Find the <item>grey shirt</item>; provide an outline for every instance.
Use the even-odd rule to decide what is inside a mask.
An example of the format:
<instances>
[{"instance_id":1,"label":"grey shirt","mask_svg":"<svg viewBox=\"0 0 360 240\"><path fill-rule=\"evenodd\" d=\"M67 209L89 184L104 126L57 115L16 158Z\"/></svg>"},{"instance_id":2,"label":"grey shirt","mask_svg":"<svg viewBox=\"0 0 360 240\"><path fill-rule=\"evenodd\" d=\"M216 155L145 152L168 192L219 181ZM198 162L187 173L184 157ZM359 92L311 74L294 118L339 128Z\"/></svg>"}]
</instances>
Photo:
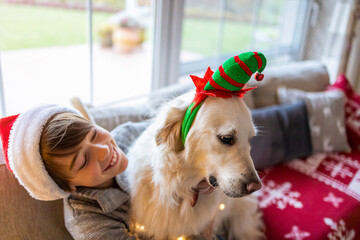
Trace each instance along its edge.
<instances>
[{"instance_id":1,"label":"grey shirt","mask_svg":"<svg viewBox=\"0 0 360 240\"><path fill-rule=\"evenodd\" d=\"M145 239L129 232L129 223L130 225L129 212L130 206L129 195L127 189L127 185L120 174L116 178L117 186L104 189L85 188L80 188L66 199L64 199L64 207L65 225L72 236L75 240L108 239L114 240L118 239L125 240L130 239L128 240Z\"/></svg>"}]
</instances>

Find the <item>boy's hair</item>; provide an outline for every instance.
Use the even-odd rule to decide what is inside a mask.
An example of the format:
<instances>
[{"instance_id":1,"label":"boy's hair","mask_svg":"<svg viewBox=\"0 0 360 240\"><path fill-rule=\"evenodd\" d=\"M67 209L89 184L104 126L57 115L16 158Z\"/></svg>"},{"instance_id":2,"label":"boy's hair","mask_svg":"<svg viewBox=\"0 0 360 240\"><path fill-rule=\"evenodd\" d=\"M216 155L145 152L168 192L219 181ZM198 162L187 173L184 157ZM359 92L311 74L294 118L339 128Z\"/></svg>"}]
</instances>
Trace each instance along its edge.
<instances>
[{"instance_id":1,"label":"boy's hair","mask_svg":"<svg viewBox=\"0 0 360 240\"><path fill-rule=\"evenodd\" d=\"M56 114L51 118L47 122L43 129L40 141L40 153L47 171L49 175L59 187L68 192L72 191L69 185L71 178L67 168L64 164L62 164L55 160L57 158L66 157L75 153L79 150L81 141L82 142L93 127L93 124L88 120L73 113L68 112Z\"/></svg>"}]
</instances>

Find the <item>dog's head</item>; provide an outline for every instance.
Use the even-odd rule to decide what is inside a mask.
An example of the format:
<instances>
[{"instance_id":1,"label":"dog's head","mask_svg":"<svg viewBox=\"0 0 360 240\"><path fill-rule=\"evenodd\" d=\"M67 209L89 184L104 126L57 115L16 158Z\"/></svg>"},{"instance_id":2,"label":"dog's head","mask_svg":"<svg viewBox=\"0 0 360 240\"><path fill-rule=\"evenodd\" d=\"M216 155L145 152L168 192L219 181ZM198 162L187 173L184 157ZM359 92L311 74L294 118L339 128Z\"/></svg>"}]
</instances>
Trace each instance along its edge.
<instances>
[{"instance_id":1,"label":"dog's head","mask_svg":"<svg viewBox=\"0 0 360 240\"><path fill-rule=\"evenodd\" d=\"M167 150L180 153L184 156L185 165L195 170L197 177L196 181L207 179L208 183L215 187L219 187L225 194L231 197L241 197L251 193L261 188L261 183L253 164L250 154L250 140L255 135L256 131L252 121L251 114L242 99L237 97L227 98L208 97L204 102L196 116L196 118L188 134L184 145L182 144L180 134L182 121L189 102L182 100L178 103L174 102L173 106L167 112L167 116L164 124L162 128L158 130L156 137L156 141L158 145L164 145Z\"/></svg>"}]
</instances>

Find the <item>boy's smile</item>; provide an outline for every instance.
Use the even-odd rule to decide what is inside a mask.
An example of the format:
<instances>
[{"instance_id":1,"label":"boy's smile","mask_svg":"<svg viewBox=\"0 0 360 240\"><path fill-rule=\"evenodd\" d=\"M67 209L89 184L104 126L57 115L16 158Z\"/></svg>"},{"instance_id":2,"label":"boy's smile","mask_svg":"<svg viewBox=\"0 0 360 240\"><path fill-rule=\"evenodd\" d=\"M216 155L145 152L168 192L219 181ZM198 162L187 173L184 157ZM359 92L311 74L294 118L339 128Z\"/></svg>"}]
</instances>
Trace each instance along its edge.
<instances>
[{"instance_id":1,"label":"boy's smile","mask_svg":"<svg viewBox=\"0 0 360 240\"><path fill-rule=\"evenodd\" d=\"M103 170L104 172L111 168L117 163L118 163L119 157L115 149L115 147L113 147L112 156L107 167Z\"/></svg>"}]
</instances>

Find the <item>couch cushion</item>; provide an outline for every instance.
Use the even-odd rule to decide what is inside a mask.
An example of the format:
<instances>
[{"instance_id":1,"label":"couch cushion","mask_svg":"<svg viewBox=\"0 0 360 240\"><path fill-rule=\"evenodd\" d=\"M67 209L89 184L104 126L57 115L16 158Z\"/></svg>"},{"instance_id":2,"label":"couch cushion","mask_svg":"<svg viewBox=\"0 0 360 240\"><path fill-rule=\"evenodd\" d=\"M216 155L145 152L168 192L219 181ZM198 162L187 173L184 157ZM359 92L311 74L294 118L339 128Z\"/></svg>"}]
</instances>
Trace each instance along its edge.
<instances>
[{"instance_id":1,"label":"couch cushion","mask_svg":"<svg viewBox=\"0 0 360 240\"><path fill-rule=\"evenodd\" d=\"M260 207L263 211L263 217L266 227L266 235L268 240L289 239L359 239L360 233L360 183L359 179L360 175L360 152L356 151L349 154L319 154L313 155L303 160L299 159L275 167L266 171L266 175L263 179L263 187L260 191L259 203Z\"/></svg>"},{"instance_id":2,"label":"couch cushion","mask_svg":"<svg viewBox=\"0 0 360 240\"><path fill-rule=\"evenodd\" d=\"M345 128L345 115L344 108L345 100L344 95L341 91L321 92L307 92L295 89L288 89L284 87L280 87L278 90L278 96L280 103L290 103L301 99L305 100L308 112L310 129L311 131L311 140L314 152L333 152L350 151L350 148L348 144Z\"/></svg>"},{"instance_id":3,"label":"couch cushion","mask_svg":"<svg viewBox=\"0 0 360 240\"><path fill-rule=\"evenodd\" d=\"M328 87L328 90L335 90L333 89L341 90L345 93L346 97L345 108L345 117L347 137L349 143L353 149L360 149L360 95L355 93L352 87L347 79L344 75L340 75L335 82L335 83Z\"/></svg>"},{"instance_id":4,"label":"couch cushion","mask_svg":"<svg viewBox=\"0 0 360 240\"><path fill-rule=\"evenodd\" d=\"M253 91L253 95L255 108L267 107L278 103L276 96L276 93L278 86L284 86L290 88L300 89L306 91L311 91L313 92L325 90L329 83L329 76L325 66L321 62L315 61L306 61L302 62L298 62L280 66L268 67L264 72L264 78L262 82L257 82L252 79L249 84L259 87Z\"/></svg>"},{"instance_id":5,"label":"couch cushion","mask_svg":"<svg viewBox=\"0 0 360 240\"><path fill-rule=\"evenodd\" d=\"M20 185L11 172L7 168L4 164L0 166L0 206L1 211L0 224L0 233L1 239L58 239L67 240L72 238L66 229L64 224L63 209L63 204L62 200L52 201L48 201L48 202L36 200L30 197L26 190Z\"/></svg>"},{"instance_id":6,"label":"couch cushion","mask_svg":"<svg viewBox=\"0 0 360 240\"><path fill-rule=\"evenodd\" d=\"M259 109L251 110L253 120L258 130L257 136L254 137L251 142L251 153L256 169L262 169L273 166L282 162L289 161L295 158L309 156L312 152L311 140L305 103L301 101L294 103L281 106L275 106Z\"/></svg>"}]
</instances>

